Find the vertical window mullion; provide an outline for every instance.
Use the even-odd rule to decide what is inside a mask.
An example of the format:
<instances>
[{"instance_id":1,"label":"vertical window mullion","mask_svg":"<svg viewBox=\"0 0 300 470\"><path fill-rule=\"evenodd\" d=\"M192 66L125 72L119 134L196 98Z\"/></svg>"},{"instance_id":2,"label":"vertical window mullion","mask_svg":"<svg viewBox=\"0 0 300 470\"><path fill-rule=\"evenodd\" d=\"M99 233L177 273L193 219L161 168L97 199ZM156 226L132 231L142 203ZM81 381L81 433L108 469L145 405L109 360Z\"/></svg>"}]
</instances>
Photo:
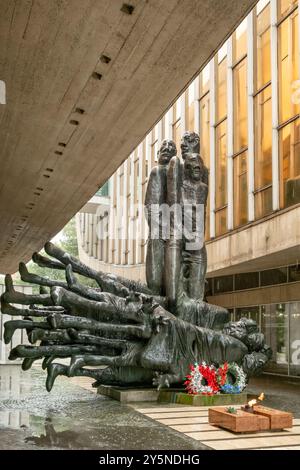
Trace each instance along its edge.
<instances>
[{"instance_id":1,"label":"vertical window mullion","mask_svg":"<svg viewBox=\"0 0 300 470\"><path fill-rule=\"evenodd\" d=\"M248 92L248 168L248 221L253 221L255 217L254 203L255 175L255 165L254 161L255 157L255 143L254 114L254 74L255 70L254 51L254 19L255 9L248 15L247 22L247 32L248 36L247 41L247 52L248 64L247 70Z\"/></svg>"},{"instance_id":2,"label":"vertical window mullion","mask_svg":"<svg viewBox=\"0 0 300 470\"><path fill-rule=\"evenodd\" d=\"M279 121L278 110L278 39L277 16L277 0L271 0L271 76L272 84L271 82L272 96L272 200L273 210L279 210L279 153L278 130Z\"/></svg>"},{"instance_id":3,"label":"vertical window mullion","mask_svg":"<svg viewBox=\"0 0 300 470\"><path fill-rule=\"evenodd\" d=\"M233 160L234 148L233 134L234 130L233 103L233 71L232 67L233 63L233 39L231 35L227 42L227 201L228 205L227 212L227 229L232 230L234 225L233 218L233 206L234 202L233 189Z\"/></svg>"},{"instance_id":4,"label":"vertical window mullion","mask_svg":"<svg viewBox=\"0 0 300 470\"><path fill-rule=\"evenodd\" d=\"M200 82L199 84L200 79L199 75L195 78L194 83L194 131L200 135L200 125L201 127L200 120L200 104L199 100L200 96L199 90L200 92ZM201 141L200 143L200 155L201 153Z\"/></svg>"},{"instance_id":5,"label":"vertical window mullion","mask_svg":"<svg viewBox=\"0 0 300 470\"><path fill-rule=\"evenodd\" d=\"M180 98L180 117L181 127L181 131L182 135L187 129L188 131L187 114L188 116L187 109L187 103L188 93L188 89L186 89L182 94Z\"/></svg>"},{"instance_id":6,"label":"vertical window mullion","mask_svg":"<svg viewBox=\"0 0 300 470\"><path fill-rule=\"evenodd\" d=\"M209 66L210 68L210 236L211 238L215 237L215 192L216 184L215 180L216 176L215 167L215 157L216 151L215 132L216 110L216 61L215 56L210 62Z\"/></svg>"}]
</instances>

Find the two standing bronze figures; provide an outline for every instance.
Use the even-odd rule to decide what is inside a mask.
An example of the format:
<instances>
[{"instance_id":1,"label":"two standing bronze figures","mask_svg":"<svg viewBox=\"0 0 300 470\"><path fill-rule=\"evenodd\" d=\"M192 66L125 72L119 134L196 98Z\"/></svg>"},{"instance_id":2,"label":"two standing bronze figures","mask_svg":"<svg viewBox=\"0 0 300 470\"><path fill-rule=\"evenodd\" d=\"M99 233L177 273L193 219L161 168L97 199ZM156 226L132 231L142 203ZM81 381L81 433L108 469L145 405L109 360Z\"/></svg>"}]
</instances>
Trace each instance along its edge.
<instances>
[{"instance_id":1,"label":"two standing bronze figures","mask_svg":"<svg viewBox=\"0 0 300 470\"><path fill-rule=\"evenodd\" d=\"M6 276L6 290L1 299L2 313L23 318L6 322L4 336L6 344L10 341L16 329L26 329L30 345L20 345L10 351L10 359L23 358L22 368L28 370L35 360L43 359L42 367L47 369L46 387L50 391L57 376L87 376L95 378L95 384L125 385L134 384L165 386L182 383L192 363L201 362L218 365L226 361L239 363L248 376L260 372L271 356L271 351L254 321L249 319L231 323L227 309L208 304L204 300L205 278L207 267L207 255L204 241L205 219L208 191L208 172L199 153L199 138L196 133L186 132L182 139L181 149L182 161L176 155L176 147L173 141L164 140L158 154L158 165L151 170L145 200L145 206L149 229L146 269L147 285L117 276L93 270L49 242L45 246L46 256L33 254L33 261L43 267L65 271L65 281L59 281L29 273L25 265L20 263L19 271L22 280L40 286L40 294L28 295L15 291L10 274ZM87 287L79 282L76 273L96 281L98 288ZM70 364L66 365L55 362L56 358L70 358ZM21 304L29 307L20 309L10 304Z\"/></svg>"}]
</instances>

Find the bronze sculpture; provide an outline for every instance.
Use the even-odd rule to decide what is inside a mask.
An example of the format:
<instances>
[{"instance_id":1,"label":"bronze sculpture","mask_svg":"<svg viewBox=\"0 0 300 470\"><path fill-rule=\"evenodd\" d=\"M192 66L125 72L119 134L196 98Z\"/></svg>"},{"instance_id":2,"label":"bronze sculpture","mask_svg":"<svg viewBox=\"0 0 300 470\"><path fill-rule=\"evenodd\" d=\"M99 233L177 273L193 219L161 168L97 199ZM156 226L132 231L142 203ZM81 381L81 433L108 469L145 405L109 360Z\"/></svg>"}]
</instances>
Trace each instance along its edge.
<instances>
[{"instance_id":1,"label":"bronze sculpture","mask_svg":"<svg viewBox=\"0 0 300 470\"><path fill-rule=\"evenodd\" d=\"M49 242L44 246L48 258L35 253L32 260L40 266L65 270L66 282L53 280L29 273L25 265L21 262L19 269L22 280L39 285L40 294L28 295L15 292L10 275L5 276L6 290L1 298L2 312L10 315L23 316L23 320L12 320L5 323L4 341L8 343L17 328L25 328L31 346L20 345L10 351L10 359L24 358L22 366L24 370L28 369L36 359L44 358L42 367L47 369L46 388L50 391L57 376L89 376L95 378L95 384L154 384L160 387L182 382L191 363L204 361L218 365L226 361L233 361L241 365L248 376L260 371L271 355L270 348L265 344L263 335L259 333L255 321L243 319L235 323L229 321L229 314L226 309L208 304L203 299L206 268L206 252L204 240L204 224L208 185L208 173L199 154L199 137L194 133L185 133L182 141L183 165L176 156L176 147L172 141L163 141L159 154L159 167L151 173L145 204L149 224L154 213L155 238L150 228L149 251L146 263L148 285L93 270ZM164 232L159 212L152 204L176 208L170 213L168 237ZM91 288L81 284L76 277L76 273L96 281L100 288ZM68 366L53 362L57 358L69 358L71 362ZM10 304L30 305L25 309L19 309ZM200 206L200 226L196 216ZM87 368L96 366L107 366L101 369ZM182 216L188 206L188 217ZM182 236L177 235L179 224Z\"/></svg>"}]
</instances>

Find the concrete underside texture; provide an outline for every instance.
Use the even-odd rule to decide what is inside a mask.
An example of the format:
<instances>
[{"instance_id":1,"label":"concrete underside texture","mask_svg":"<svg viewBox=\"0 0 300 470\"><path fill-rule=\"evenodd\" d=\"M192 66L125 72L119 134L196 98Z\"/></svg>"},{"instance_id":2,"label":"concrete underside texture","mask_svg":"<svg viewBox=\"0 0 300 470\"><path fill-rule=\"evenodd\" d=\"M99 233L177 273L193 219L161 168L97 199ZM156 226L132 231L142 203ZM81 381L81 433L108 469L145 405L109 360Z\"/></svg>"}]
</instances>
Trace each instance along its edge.
<instances>
[{"instance_id":1,"label":"concrete underside texture","mask_svg":"<svg viewBox=\"0 0 300 470\"><path fill-rule=\"evenodd\" d=\"M20 260L27 261L34 251L40 250L44 243L59 231L102 185L143 138L192 78L207 61L255 4L256 0L129 0L135 8L131 16L121 11L123 0L43 1L36 2L9 0L0 1L0 79L6 83L6 105L0 105L0 207L1 221L0 244L0 272L16 272Z\"/></svg>"}]
</instances>

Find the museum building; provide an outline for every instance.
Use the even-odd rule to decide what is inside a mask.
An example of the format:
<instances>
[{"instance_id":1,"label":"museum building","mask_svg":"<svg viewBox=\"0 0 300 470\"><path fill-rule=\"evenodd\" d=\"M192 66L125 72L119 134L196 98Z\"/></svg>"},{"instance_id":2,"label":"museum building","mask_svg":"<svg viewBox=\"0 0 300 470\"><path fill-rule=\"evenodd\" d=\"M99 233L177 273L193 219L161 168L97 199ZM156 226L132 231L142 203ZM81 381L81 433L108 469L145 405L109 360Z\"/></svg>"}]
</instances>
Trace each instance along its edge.
<instances>
[{"instance_id":1,"label":"museum building","mask_svg":"<svg viewBox=\"0 0 300 470\"><path fill-rule=\"evenodd\" d=\"M169 108L156 124L107 182L76 216L80 257L83 262L98 270L115 273L137 280L144 280L147 231L147 224L142 210L148 175L157 162L157 151L163 138L174 139L179 155L181 136L186 129L200 134L200 153L209 171L209 198L206 223L206 243L208 254L208 265L206 299L210 302L228 308L234 320L245 316L256 320L273 350L273 357L265 373L294 376L300 376L300 116L300 94L299 53L300 29L299 0L261 0L196 77L192 77L189 85Z\"/></svg>"}]
</instances>

